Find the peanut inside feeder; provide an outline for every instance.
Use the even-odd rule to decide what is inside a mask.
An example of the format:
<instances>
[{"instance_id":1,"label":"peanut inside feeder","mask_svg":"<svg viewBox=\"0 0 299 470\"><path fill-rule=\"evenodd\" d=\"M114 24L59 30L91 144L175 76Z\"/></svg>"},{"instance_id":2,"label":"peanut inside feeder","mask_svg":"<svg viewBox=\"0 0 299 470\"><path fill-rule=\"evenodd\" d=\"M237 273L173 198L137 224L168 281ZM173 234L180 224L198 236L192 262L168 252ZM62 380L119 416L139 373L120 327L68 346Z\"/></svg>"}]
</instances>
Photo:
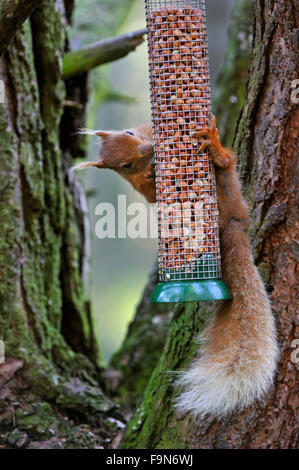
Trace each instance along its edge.
<instances>
[{"instance_id":1,"label":"peanut inside feeder","mask_svg":"<svg viewBox=\"0 0 299 470\"><path fill-rule=\"evenodd\" d=\"M227 298L231 298L227 287L221 279L221 267L216 186L213 162L206 151L199 152L199 141L192 136L195 130L211 125L211 100L205 2L197 0L146 0L146 15L147 19L152 118L155 147L156 176L159 232L159 273L161 282L155 290L152 301L162 301L213 300Z\"/></svg>"}]
</instances>

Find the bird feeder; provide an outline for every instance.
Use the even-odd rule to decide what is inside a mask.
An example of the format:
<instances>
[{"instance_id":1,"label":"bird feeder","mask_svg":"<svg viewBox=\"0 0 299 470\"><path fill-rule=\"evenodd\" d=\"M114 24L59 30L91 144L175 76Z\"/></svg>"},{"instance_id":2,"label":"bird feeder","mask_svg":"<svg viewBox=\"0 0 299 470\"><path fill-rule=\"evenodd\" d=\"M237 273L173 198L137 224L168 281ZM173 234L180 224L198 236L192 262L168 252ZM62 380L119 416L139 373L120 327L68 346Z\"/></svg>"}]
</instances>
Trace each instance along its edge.
<instances>
[{"instance_id":1,"label":"bird feeder","mask_svg":"<svg viewBox=\"0 0 299 470\"><path fill-rule=\"evenodd\" d=\"M145 0L148 35L148 42L152 117L155 154L159 242L159 273L160 283L155 287L151 302L176 302L230 299L231 295L227 286L221 278L221 262L219 238L218 211L214 165L207 150L199 152L198 139L193 137L194 131L211 125L211 98L205 0Z\"/></svg>"}]
</instances>

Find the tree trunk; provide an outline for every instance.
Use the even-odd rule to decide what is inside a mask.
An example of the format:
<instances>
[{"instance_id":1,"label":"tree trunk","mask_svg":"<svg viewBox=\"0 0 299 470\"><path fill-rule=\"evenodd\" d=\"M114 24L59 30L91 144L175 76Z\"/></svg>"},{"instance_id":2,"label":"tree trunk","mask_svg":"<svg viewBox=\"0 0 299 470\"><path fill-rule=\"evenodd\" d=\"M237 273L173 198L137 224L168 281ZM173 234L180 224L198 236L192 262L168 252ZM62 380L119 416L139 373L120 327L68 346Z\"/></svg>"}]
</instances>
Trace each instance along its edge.
<instances>
[{"instance_id":1,"label":"tree trunk","mask_svg":"<svg viewBox=\"0 0 299 470\"><path fill-rule=\"evenodd\" d=\"M233 146L240 161L240 175L244 183L244 189L251 211L250 237L256 262L267 286L277 324L281 356L274 390L263 404L257 404L220 422L212 418L194 420L187 416L182 416L174 411L172 401L175 395L172 383L172 376L166 372L184 369L193 357L197 347L194 339L207 323L211 306L194 304L177 305L171 322L162 355L148 383L143 399L130 425L122 445L126 448L296 448L297 443L296 428L296 409L298 405L295 388L296 361L292 360L291 344L296 334L295 323L297 302L296 297L296 256L298 259L298 248L295 241L297 209L296 200L296 150L298 146L298 109L291 99L291 82L297 78L297 54L295 36L297 24L294 2L285 2L281 0L254 0L254 18L253 51L246 97Z\"/></svg>"},{"instance_id":2,"label":"tree trunk","mask_svg":"<svg viewBox=\"0 0 299 470\"><path fill-rule=\"evenodd\" d=\"M71 134L83 124L86 99L86 75L74 78L65 84L62 79L62 58L68 41L64 26L70 18L73 0L42 1L16 34L2 58L1 75L5 83L6 99L5 105L0 105L0 221L0 338L5 344L5 363L0 366L0 442L2 447L36 447L41 448L102 447L113 437L120 424L115 418L119 418L118 407L105 396L99 387L101 380L101 358L94 328L90 304L84 286L88 277L88 241L89 237L84 193L76 177L69 170L72 158L84 155L81 142ZM72 102L76 106L64 108L65 103Z\"/></svg>"}]
</instances>

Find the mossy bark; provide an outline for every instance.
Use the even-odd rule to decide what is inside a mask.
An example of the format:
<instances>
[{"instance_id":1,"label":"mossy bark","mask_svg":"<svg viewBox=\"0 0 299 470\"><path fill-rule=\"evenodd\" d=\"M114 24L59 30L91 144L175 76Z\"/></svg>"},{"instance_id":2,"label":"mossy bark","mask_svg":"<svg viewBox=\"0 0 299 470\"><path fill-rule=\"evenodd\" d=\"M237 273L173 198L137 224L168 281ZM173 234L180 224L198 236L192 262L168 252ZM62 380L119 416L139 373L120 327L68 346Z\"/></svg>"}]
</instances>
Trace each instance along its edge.
<instances>
[{"instance_id":1,"label":"mossy bark","mask_svg":"<svg viewBox=\"0 0 299 470\"><path fill-rule=\"evenodd\" d=\"M134 319L130 325L125 339L120 349L113 356L107 373L109 394L123 405L132 410L136 409L136 404L144 389L162 353L166 338L167 330L174 313L175 304L151 304L150 298L154 288L158 281L157 263L155 264L139 305ZM249 62L252 50L252 36L254 16L252 6L252 0L238 0L235 5L228 37L228 47L221 71L217 80L216 95L213 105L214 113L217 117L217 124L220 130L223 145L231 146L240 112L243 107L249 68ZM199 304L198 316L205 315L207 304ZM199 325L203 325L200 318ZM207 309L213 308L210 304Z\"/></svg>"},{"instance_id":2,"label":"mossy bark","mask_svg":"<svg viewBox=\"0 0 299 470\"><path fill-rule=\"evenodd\" d=\"M88 228L85 197L78 181L69 169L74 154L85 153L80 141L65 135L66 130L76 128L78 116L83 119L86 100L86 89L83 76L79 82L65 84L62 78L62 58L67 44L65 6L70 16L73 1L42 1L18 31L3 56L1 64L1 76L5 83L6 99L5 104L0 104L0 221L0 338L5 344L5 363L0 366L0 444L5 447L105 447L118 428L120 415L117 406L104 395L99 385L102 380L101 356L94 328L90 302L85 290L85 283L88 276ZM64 107L66 97L72 93L82 99L76 115L69 114L69 128L60 128L67 112Z\"/></svg>"},{"instance_id":3,"label":"mossy bark","mask_svg":"<svg viewBox=\"0 0 299 470\"><path fill-rule=\"evenodd\" d=\"M106 382L107 391L127 412L131 413L135 410L137 401L144 391L152 372L160 357L163 349L168 328L171 319L173 315L175 304L151 304L150 299L154 288L158 281L157 265L155 264L144 292L140 303L137 308L136 314L133 321L129 326L126 337L120 348L113 356L106 372Z\"/></svg>"},{"instance_id":4,"label":"mossy bark","mask_svg":"<svg viewBox=\"0 0 299 470\"><path fill-rule=\"evenodd\" d=\"M17 31L32 12L42 0L1 0L0 3L0 57L5 50Z\"/></svg>"},{"instance_id":5,"label":"mossy bark","mask_svg":"<svg viewBox=\"0 0 299 470\"><path fill-rule=\"evenodd\" d=\"M221 423L212 418L194 420L174 412L172 400L176 394L172 385L173 376L171 372L185 368L193 357L196 346L195 338L208 321L210 306L194 304L178 305L171 321L165 345L160 359L152 374L139 407L132 419L122 445L126 448L295 448L298 444L296 434L296 393L295 389L296 365L291 358L291 345L296 333L296 299L294 293L296 282L296 258L298 254L295 242L298 207L296 203L296 149L298 145L298 107L291 100L291 83L296 77L297 56L295 33L297 23L292 3L279 0L255 0L253 7L254 12L253 51L246 97L234 142L235 151L239 156L241 177L244 182L244 188L251 210L251 222L249 234L252 241L254 256L266 283L278 329L281 358L274 390L264 403L255 405L241 413L236 413Z\"/></svg>"}]
</instances>

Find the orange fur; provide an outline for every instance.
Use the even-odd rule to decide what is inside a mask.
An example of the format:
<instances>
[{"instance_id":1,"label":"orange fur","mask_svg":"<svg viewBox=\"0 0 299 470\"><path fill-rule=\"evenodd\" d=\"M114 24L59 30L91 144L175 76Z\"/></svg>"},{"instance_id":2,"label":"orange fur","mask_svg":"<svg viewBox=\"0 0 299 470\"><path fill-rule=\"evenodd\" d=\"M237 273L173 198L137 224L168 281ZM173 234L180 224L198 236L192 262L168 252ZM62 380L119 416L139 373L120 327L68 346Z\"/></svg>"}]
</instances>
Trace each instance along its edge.
<instances>
[{"instance_id":1,"label":"orange fur","mask_svg":"<svg viewBox=\"0 0 299 470\"><path fill-rule=\"evenodd\" d=\"M274 324L268 299L262 281L254 264L249 243L245 233L248 223L248 207L242 195L240 182L236 170L236 159L231 150L222 147L214 117L211 128L199 129L194 135L201 139L199 151L207 147L215 164L216 183L217 187L223 277L230 287L234 300L221 303L210 325L202 336L203 342L199 355L188 371L184 372L178 383L184 389L177 401L177 406L196 415L214 414L221 417L236 409L248 406L255 400L263 397L272 385L278 354ZM153 151L151 124L132 129L133 136L125 132L93 132L103 138L100 161L90 165L115 170L132 184L150 202L156 202L155 182L151 170L151 163ZM124 164L132 164L131 168L124 168ZM80 168L91 164L81 164Z\"/></svg>"},{"instance_id":2,"label":"orange fur","mask_svg":"<svg viewBox=\"0 0 299 470\"><path fill-rule=\"evenodd\" d=\"M156 202L156 190L154 181L150 170L153 161L152 128L150 124L127 131L98 131L82 130L81 134L90 134L101 137L102 143L99 161L95 162L80 163L73 168L76 169L82 169L92 166L102 169L110 169L115 171L131 183L135 189L144 195L148 202L152 203ZM127 169L126 165L132 165ZM133 134L132 136L128 132Z\"/></svg>"},{"instance_id":3,"label":"orange fur","mask_svg":"<svg viewBox=\"0 0 299 470\"><path fill-rule=\"evenodd\" d=\"M221 303L209 326L202 335L202 346L197 357L188 371L182 373L177 383L184 389L177 401L177 407L197 415L211 414L222 417L237 409L243 409L255 401L263 398L272 385L278 357L278 351L275 328L270 306L264 286L253 260L249 243L245 232L248 225L248 207L242 195L240 182L236 170L236 158L230 150L222 147L214 118L212 122L212 128L202 129L195 133L198 137L207 139L201 144L200 149L208 147L215 164L215 168L219 214L220 235L223 278L230 287L234 300Z\"/></svg>"}]
</instances>

